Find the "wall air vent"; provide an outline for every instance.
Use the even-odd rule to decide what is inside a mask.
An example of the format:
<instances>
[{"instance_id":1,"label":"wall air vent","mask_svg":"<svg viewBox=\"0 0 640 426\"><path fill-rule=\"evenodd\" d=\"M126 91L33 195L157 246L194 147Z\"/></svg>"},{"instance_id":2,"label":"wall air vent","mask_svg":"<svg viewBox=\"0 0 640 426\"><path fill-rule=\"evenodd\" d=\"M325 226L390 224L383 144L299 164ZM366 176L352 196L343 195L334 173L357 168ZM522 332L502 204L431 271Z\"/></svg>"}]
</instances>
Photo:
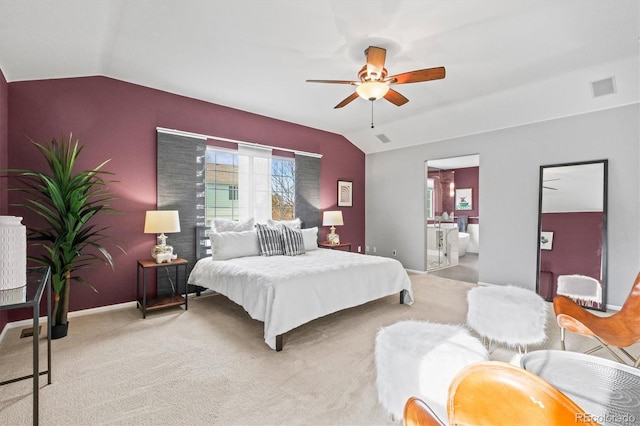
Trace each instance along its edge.
<instances>
[{"instance_id":1,"label":"wall air vent","mask_svg":"<svg viewBox=\"0 0 640 426\"><path fill-rule=\"evenodd\" d=\"M610 77L608 78L592 82L591 83L593 94L594 97L598 97L607 95L612 94L616 92L615 87L614 77Z\"/></svg>"},{"instance_id":2,"label":"wall air vent","mask_svg":"<svg viewBox=\"0 0 640 426\"><path fill-rule=\"evenodd\" d=\"M379 134L375 136L383 143L388 143L392 141L384 134Z\"/></svg>"}]
</instances>

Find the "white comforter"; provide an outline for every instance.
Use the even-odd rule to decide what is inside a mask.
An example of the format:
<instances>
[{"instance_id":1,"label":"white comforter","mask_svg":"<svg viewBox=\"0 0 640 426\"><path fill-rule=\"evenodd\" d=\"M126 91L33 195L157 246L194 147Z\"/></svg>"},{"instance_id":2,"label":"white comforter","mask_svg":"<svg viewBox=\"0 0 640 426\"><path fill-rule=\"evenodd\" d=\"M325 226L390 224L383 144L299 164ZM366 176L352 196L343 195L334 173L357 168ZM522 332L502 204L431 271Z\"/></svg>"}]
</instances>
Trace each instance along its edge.
<instances>
[{"instance_id":1,"label":"white comforter","mask_svg":"<svg viewBox=\"0 0 640 426\"><path fill-rule=\"evenodd\" d=\"M188 279L189 284L201 286L220 293L242 306L252 318L264 322L264 337L267 344L274 350L276 336L322 316L406 290L404 304L413 304L413 297L410 279L399 261L394 259L326 249L317 249L298 256L251 256L218 261L206 257L197 262Z\"/></svg>"}]
</instances>

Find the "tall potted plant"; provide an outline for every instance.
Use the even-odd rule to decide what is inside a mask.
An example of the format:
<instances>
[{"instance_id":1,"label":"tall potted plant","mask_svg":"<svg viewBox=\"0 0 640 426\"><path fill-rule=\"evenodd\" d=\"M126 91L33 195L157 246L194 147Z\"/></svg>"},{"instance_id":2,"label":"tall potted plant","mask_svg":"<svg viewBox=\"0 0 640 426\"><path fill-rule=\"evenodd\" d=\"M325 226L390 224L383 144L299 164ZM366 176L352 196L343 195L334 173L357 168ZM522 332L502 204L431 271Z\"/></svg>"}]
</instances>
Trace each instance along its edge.
<instances>
[{"instance_id":1,"label":"tall potted plant","mask_svg":"<svg viewBox=\"0 0 640 426\"><path fill-rule=\"evenodd\" d=\"M54 303L52 317L52 339L67 336L70 287L72 281L84 283L97 292L95 287L76 273L81 270L89 267L98 262L108 263L113 270L114 265L112 257L103 244L111 238L103 233L108 227L95 226L91 221L96 215L115 212L108 205L114 198L108 188L103 176L113 174L101 169L111 160L107 160L92 169L75 171L76 161L83 148L70 134L67 141L62 136L59 143L56 139L45 145L29 140L45 158L48 165L48 171L13 169L8 170L20 184L11 189L24 194L24 201L17 205L28 209L44 220L45 226L27 226L28 232L27 239L31 245L41 248L27 258L36 263L51 267L51 276L54 292ZM118 244L113 243L115 247L124 251Z\"/></svg>"}]
</instances>

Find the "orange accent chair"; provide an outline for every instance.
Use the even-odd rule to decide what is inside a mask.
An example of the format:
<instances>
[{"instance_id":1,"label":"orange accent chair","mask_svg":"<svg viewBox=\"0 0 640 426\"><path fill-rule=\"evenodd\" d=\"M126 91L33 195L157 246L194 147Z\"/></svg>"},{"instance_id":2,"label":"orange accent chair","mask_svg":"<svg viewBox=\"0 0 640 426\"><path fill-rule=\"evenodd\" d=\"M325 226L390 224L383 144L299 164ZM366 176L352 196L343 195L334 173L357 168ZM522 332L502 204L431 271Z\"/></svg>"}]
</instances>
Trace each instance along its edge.
<instances>
[{"instance_id":1,"label":"orange accent chair","mask_svg":"<svg viewBox=\"0 0 640 426\"><path fill-rule=\"evenodd\" d=\"M640 367L640 357L634 358L624 348L640 341L640 274L639 272L627 298L620 311L610 316L603 317L593 314L577 304L569 298L564 296L556 296L553 301L557 322L561 329L561 348L565 351L565 330L584 336L593 338L600 342L600 345L587 352L590 353L602 347L606 348L619 362L625 363L609 346L616 347L632 361L635 367Z\"/></svg>"},{"instance_id":2,"label":"orange accent chair","mask_svg":"<svg viewBox=\"0 0 640 426\"><path fill-rule=\"evenodd\" d=\"M411 397L407 401L404 407L403 421L405 426L445 426L447 423L443 423L430 407L421 399L415 397Z\"/></svg>"},{"instance_id":3,"label":"orange accent chair","mask_svg":"<svg viewBox=\"0 0 640 426\"><path fill-rule=\"evenodd\" d=\"M542 425L567 425L571 424L596 425L591 416L582 410L575 402L543 379L528 371L504 362L490 361L470 365L459 372L450 385L447 408L449 425L525 425L529 424Z\"/></svg>"}]
</instances>

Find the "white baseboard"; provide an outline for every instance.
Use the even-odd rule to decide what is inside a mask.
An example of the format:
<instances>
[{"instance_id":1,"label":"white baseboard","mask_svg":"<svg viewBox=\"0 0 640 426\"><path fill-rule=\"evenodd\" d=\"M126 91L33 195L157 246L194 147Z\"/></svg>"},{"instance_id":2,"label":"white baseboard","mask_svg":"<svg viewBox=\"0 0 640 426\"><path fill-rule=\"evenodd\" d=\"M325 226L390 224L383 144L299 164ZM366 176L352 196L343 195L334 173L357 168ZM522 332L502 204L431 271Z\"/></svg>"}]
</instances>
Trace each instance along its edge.
<instances>
[{"instance_id":1,"label":"white baseboard","mask_svg":"<svg viewBox=\"0 0 640 426\"><path fill-rule=\"evenodd\" d=\"M622 306L607 304L606 307L607 310L619 311L620 310Z\"/></svg>"},{"instance_id":2,"label":"white baseboard","mask_svg":"<svg viewBox=\"0 0 640 426\"><path fill-rule=\"evenodd\" d=\"M118 304L86 309L78 311L70 312L68 316L70 318L79 317L92 314L128 308L134 308L138 305L136 301L129 301L131 302L126 302Z\"/></svg>"},{"instance_id":3,"label":"white baseboard","mask_svg":"<svg viewBox=\"0 0 640 426\"><path fill-rule=\"evenodd\" d=\"M118 304L110 305L70 312L68 315L69 318L73 318L116 310L134 308L138 305L136 301L131 301ZM0 334L0 344L2 343L8 330L11 329L21 327L31 327L33 324L33 319L29 318L30 319L21 320L8 323L6 325ZM218 295L218 293L208 290L202 291L201 297L205 297ZM47 324L47 316L39 317L39 324ZM190 293L188 297L196 297L195 294Z\"/></svg>"},{"instance_id":4,"label":"white baseboard","mask_svg":"<svg viewBox=\"0 0 640 426\"><path fill-rule=\"evenodd\" d=\"M114 310L136 307L136 301L126 302L118 304L86 309L78 311L70 312L67 317L71 318L78 317L98 313ZM21 320L7 323L6 325L0 334L0 344L2 343L9 329L24 327L33 327L33 318ZM47 324L47 317L43 316L39 318L39 324L43 325Z\"/></svg>"}]
</instances>

